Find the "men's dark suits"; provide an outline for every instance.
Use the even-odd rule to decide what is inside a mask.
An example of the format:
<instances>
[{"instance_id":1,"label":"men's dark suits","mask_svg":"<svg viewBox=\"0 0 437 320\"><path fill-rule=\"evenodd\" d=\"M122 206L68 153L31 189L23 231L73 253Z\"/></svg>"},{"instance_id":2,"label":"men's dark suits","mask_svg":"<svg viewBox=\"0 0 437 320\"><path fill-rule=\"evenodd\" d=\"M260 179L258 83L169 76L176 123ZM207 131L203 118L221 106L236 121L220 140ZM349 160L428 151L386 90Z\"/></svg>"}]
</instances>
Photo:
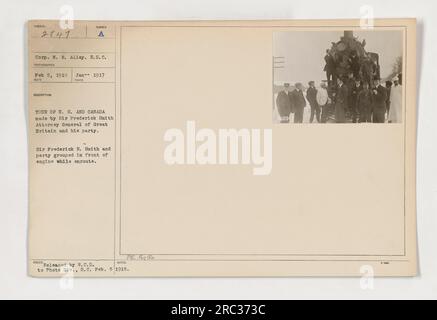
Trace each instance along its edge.
<instances>
[{"instance_id":1,"label":"men's dark suits","mask_svg":"<svg viewBox=\"0 0 437 320\"><path fill-rule=\"evenodd\" d=\"M326 64L325 65L324 70L326 73L326 75L328 83L329 84L330 84L332 80L335 84L336 80L335 73L335 62L333 57L329 54L326 54L324 58Z\"/></svg>"},{"instance_id":2,"label":"men's dark suits","mask_svg":"<svg viewBox=\"0 0 437 320\"><path fill-rule=\"evenodd\" d=\"M386 104L387 98L387 92L386 88L381 85L379 85L375 90L374 88L373 105L373 122L376 123L384 123L385 121Z\"/></svg>"},{"instance_id":3,"label":"men's dark suits","mask_svg":"<svg viewBox=\"0 0 437 320\"><path fill-rule=\"evenodd\" d=\"M294 111L294 123L302 123L303 121L303 112L306 105L306 101L302 91L297 89L295 89L291 94L292 107Z\"/></svg>"},{"instance_id":4,"label":"men's dark suits","mask_svg":"<svg viewBox=\"0 0 437 320\"><path fill-rule=\"evenodd\" d=\"M335 112L335 118L337 123L343 123L346 121L345 118L345 111L347 107L348 99L348 88L346 84L342 84L342 86L338 88L336 97Z\"/></svg>"},{"instance_id":5,"label":"men's dark suits","mask_svg":"<svg viewBox=\"0 0 437 320\"><path fill-rule=\"evenodd\" d=\"M358 94L357 101L357 106L359 113L359 122L371 122L371 114L373 103L373 95L370 89L364 89Z\"/></svg>"},{"instance_id":6,"label":"men's dark suits","mask_svg":"<svg viewBox=\"0 0 437 320\"><path fill-rule=\"evenodd\" d=\"M279 115L281 116L281 122L288 122L288 117L290 116L291 110L291 93L287 93L286 91L283 91L279 92L276 99L276 103Z\"/></svg>"},{"instance_id":7,"label":"men's dark suits","mask_svg":"<svg viewBox=\"0 0 437 320\"><path fill-rule=\"evenodd\" d=\"M310 103L311 111L310 123L312 123L314 119L315 114L317 122L320 122L320 107L317 102L317 89L312 87L311 87L309 88L308 89L306 95L308 102Z\"/></svg>"},{"instance_id":8,"label":"men's dark suits","mask_svg":"<svg viewBox=\"0 0 437 320\"><path fill-rule=\"evenodd\" d=\"M357 106L357 99L358 95L361 90L361 87L356 85L355 82L350 86L349 99L349 106L353 123L355 123L357 120L357 111L358 113Z\"/></svg>"}]
</instances>

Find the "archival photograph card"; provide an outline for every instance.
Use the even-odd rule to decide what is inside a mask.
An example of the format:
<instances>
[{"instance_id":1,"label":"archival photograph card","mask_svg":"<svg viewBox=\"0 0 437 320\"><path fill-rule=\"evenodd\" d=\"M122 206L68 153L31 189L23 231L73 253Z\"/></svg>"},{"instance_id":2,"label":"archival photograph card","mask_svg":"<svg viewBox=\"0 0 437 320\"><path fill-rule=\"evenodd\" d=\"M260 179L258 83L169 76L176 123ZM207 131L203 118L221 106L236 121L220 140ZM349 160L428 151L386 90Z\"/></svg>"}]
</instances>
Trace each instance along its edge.
<instances>
[{"instance_id":1,"label":"archival photograph card","mask_svg":"<svg viewBox=\"0 0 437 320\"><path fill-rule=\"evenodd\" d=\"M381 19L365 25L359 20L185 21L77 21L67 24L52 20L28 21L28 52L29 216L28 269L31 277L233 277L340 276L415 276L417 272L415 179L416 133L416 19Z\"/></svg>"}]
</instances>

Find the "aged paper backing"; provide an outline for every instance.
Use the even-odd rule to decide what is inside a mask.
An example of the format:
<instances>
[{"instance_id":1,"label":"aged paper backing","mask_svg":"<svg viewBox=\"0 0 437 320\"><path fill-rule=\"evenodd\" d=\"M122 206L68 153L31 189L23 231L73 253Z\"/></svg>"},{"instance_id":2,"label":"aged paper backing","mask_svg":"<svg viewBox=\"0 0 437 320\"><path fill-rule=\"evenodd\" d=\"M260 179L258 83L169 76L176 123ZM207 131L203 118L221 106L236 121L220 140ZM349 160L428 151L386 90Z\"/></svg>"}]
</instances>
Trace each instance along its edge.
<instances>
[{"instance_id":1,"label":"aged paper backing","mask_svg":"<svg viewBox=\"0 0 437 320\"><path fill-rule=\"evenodd\" d=\"M272 125L272 34L279 31L360 30L359 20L310 21L115 22L77 21L69 34L59 28L58 21L32 21L28 22L29 54L29 159L30 183L29 275L41 277L55 277L71 272L76 276L94 277L157 276L362 276L363 266L370 266L377 276L412 276L416 274L415 161L416 118L416 26L414 19L375 20L375 30L401 30L404 38L404 123L345 125ZM197 128L248 128L273 129L273 167L270 175L256 177L248 165L167 165L163 160L165 130L172 128L185 129L186 121L195 121ZM89 110L104 110L113 120L104 120L96 133L35 133L37 110L47 110L60 121L59 109L65 117L83 108L89 117ZM36 164L41 148L51 147L79 148L98 147L99 158L92 164Z\"/></svg>"}]
</instances>

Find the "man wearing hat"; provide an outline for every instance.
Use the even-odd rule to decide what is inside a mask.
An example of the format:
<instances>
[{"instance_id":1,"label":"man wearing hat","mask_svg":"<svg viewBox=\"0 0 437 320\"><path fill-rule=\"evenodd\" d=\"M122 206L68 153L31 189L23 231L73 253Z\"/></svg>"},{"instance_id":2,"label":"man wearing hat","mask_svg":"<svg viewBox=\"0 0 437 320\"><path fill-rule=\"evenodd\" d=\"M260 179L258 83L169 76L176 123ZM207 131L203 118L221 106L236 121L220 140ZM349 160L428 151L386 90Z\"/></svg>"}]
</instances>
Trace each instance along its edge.
<instances>
[{"instance_id":1,"label":"man wearing hat","mask_svg":"<svg viewBox=\"0 0 437 320\"><path fill-rule=\"evenodd\" d=\"M306 97L308 101L310 104L311 110L310 123L312 123L314 119L315 114L316 116L316 121L320 123L320 107L317 102L317 90L315 87L315 81L311 81L307 84L309 84L309 88L307 90Z\"/></svg>"},{"instance_id":2,"label":"man wearing hat","mask_svg":"<svg viewBox=\"0 0 437 320\"><path fill-rule=\"evenodd\" d=\"M277 108L281 119L281 123L289 123L290 114L292 110L291 109L291 94L289 90L290 85L288 84L290 83L284 83L284 90L280 91L277 96L276 101Z\"/></svg>"},{"instance_id":3,"label":"man wearing hat","mask_svg":"<svg viewBox=\"0 0 437 320\"><path fill-rule=\"evenodd\" d=\"M324 56L325 64L324 71L326 72L326 76L327 78L328 84L331 83L331 77L334 82L336 80L335 75L335 61L333 57L330 53L330 50L328 49L327 48L325 58Z\"/></svg>"},{"instance_id":4,"label":"man wearing hat","mask_svg":"<svg viewBox=\"0 0 437 320\"><path fill-rule=\"evenodd\" d=\"M348 99L348 91L349 91L347 86L345 83L346 79L344 78L339 78L338 81L338 87L336 96L335 111L335 117L336 123L345 123L346 121L345 116L345 112L347 107Z\"/></svg>"},{"instance_id":5,"label":"man wearing hat","mask_svg":"<svg viewBox=\"0 0 437 320\"><path fill-rule=\"evenodd\" d=\"M361 81L353 78L349 80L349 84L351 85L348 86L349 92L349 97L348 102L350 113L351 118L353 123L356 123L358 119L357 100L358 95L362 88L361 87Z\"/></svg>"},{"instance_id":6,"label":"man wearing hat","mask_svg":"<svg viewBox=\"0 0 437 320\"><path fill-rule=\"evenodd\" d=\"M386 88L385 88L381 85L380 80L381 79L377 78L374 83L375 86L373 90L373 122L376 123L384 123L385 121L386 104L387 96Z\"/></svg>"},{"instance_id":7,"label":"man wearing hat","mask_svg":"<svg viewBox=\"0 0 437 320\"><path fill-rule=\"evenodd\" d=\"M327 86L325 82L320 83L320 87L317 91L317 95L316 97L319 108L321 108L321 122L325 124L328 118L328 104L330 99L328 95Z\"/></svg>"},{"instance_id":8,"label":"man wearing hat","mask_svg":"<svg viewBox=\"0 0 437 320\"><path fill-rule=\"evenodd\" d=\"M391 89L390 96L390 103L391 101L390 109L388 115L388 122L393 123L401 123L402 121L402 87L400 83L401 78L398 76L392 79L394 84Z\"/></svg>"},{"instance_id":9,"label":"man wearing hat","mask_svg":"<svg viewBox=\"0 0 437 320\"><path fill-rule=\"evenodd\" d=\"M363 88L359 93L357 99L357 106L359 114L359 121L360 123L371 122L371 115L373 103L373 95L370 89L369 88L369 83L365 82L363 84Z\"/></svg>"},{"instance_id":10,"label":"man wearing hat","mask_svg":"<svg viewBox=\"0 0 437 320\"><path fill-rule=\"evenodd\" d=\"M304 109L306 105L306 101L303 92L303 87L301 83L296 83L295 85L296 89L291 93L291 99L294 112L294 123L302 123L303 121L303 117Z\"/></svg>"}]
</instances>

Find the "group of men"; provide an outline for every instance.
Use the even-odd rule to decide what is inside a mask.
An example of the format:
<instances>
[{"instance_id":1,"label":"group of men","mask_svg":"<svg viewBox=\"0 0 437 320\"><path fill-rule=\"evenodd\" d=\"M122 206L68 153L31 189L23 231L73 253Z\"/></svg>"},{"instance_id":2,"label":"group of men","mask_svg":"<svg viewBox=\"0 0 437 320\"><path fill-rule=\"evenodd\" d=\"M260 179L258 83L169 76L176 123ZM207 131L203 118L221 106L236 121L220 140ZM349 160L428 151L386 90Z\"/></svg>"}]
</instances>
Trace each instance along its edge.
<instances>
[{"instance_id":1,"label":"group of men","mask_svg":"<svg viewBox=\"0 0 437 320\"><path fill-rule=\"evenodd\" d=\"M322 123L330 122L343 123L349 122L356 123L366 123L371 122L376 123L393 122L401 122L402 94L402 85L401 75L397 76L391 81L387 81L384 87L379 79L369 82L355 79L352 74L350 77L336 79L338 85L329 88L325 81L320 84L320 88L316 88L313 80L308 83L309 86L305 95L302 83L297 83L294 90L291 91L289 82L284 84L284 90L278 93L276 100L277 109L279 114L281 123L289 123L293 114L293 123L302 123L304 111L308 101L311 109L311 113L309 121L311 124L315 120Z\"/></svg>"},{"instance_id":2,"label":"group of men","mask_svg":"<svg viewBox=\"0 0 437 320\"><path fill-rule=\"evenodd\" d=\"M276 100L277 109L279 114L281 118L281 123L286 123L290 122L291 115L294 114L294 123L303 123L303 117L304 109L306 106L306 100L304 96L303 87L302 83L296 83L294 91L290 91L290 84L285 82L284 86L284 90L278 93Z\"/></svg>"},{"instance_id":3,"label":"group of men","mask_svg":"<svg viewBox=\"0 0 437 320\"><path fill-rule=\"evenodd\" d=\"M351 74L355 79L361 79L365 82L369 83L373 80L380 77L379 55L375 53L365 52L363 56L359 58L357 51L353 50L348 54L344 53L340 54L331 49L327 49L326 54L324 58L325 62L324 70L326 74L328 85L336 84L339 76L343 77Z\"/></svg>"}]
</instances>

